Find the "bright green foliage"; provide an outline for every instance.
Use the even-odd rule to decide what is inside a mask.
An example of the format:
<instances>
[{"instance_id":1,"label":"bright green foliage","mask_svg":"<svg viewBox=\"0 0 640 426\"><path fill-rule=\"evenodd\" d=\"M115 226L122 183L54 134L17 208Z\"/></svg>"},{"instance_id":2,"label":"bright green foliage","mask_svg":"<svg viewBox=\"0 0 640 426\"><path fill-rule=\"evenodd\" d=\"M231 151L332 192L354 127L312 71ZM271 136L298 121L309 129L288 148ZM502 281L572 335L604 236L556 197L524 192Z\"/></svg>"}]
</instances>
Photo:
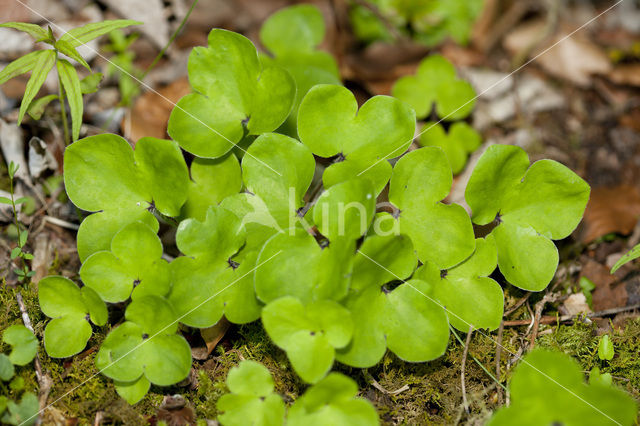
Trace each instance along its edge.
<instances>
[{"instance_id":1,"label":"bright green foliage","mask_svg":"<svg viewBox=\"0 0 640 426\"><path fill-rule=\"evenodd\" d=\"M109 249L111 240L120 229L130 223L141 220L157 232L158 223L149 209L156 209L161 213L168 216L178 216L187 196L188 180L188 171L178 145L174 141L151 138L143 138L139 140L134 151L126 140L114 134L103 134L85 138L69 146L65 151L64 158L65 170L64 179L67 193L75 205L84 210L97 212L83 221L78 232L78 253L82 261L95 252Z\"/></svg>"},{"instance_id":2,"label":"bright green foliage","mask_svg":"<svg viewBox=\"0 0 640 426\"><path fill-rule=\"evenodd\" d=\"M427 0L417 1L395 0L365 0L374 5L385 20L395 27L395 32L405 36L409 36L415 40L428 46L434 46L449 38L460 44L464 44L468 42L475 19L481 12L484 0ZM349 13L352 26L357 37L363 41L372 42L377 40L392 41L395 36L377 14L368 8L354 2Z\"/></svg>"},{"instance_id":3,"label":"bright green foliage","mask_svg":"<svg viewBox=\"0 0 640 426\"><path fill-rule=\"evenodd\" d=\"M189 80L194 92L183 97L173 110L168 125L168 133L186 150L200 157L213 158L221 157L230 150L246 135L257 135L275 130L289 116L295 96L295 84L289 74L277 66L261 66L254 44L241 35L220 29L213 29L208 38L209 47L196 47L190 53L188 66Z\"/></svg>"},{"instance_id":4,"label":"bright green foliage","mask_svg":"<svg viewBox=\"0 0 640 426\"><path fill-rule=\"evenodd\" d=\"M435 111L442 120L457 120L467 117L471 112L475 103L475 91L469 83L457 78L454 66L441 55L431 55L421 62L415 75L401 77L392 88L392 95L407 103L414 108L416 115L419 119L425 118L431 113L433 104L435 103Z\"/></svg>"},{"instance_id":5,"label":"bright green foliage","mask_svg":"<svg viewBox=\"0 0 640 426\"><path fill-rule=\"evenodd\" d=\"M0 380L5 381L9 381L14 376L15 372L14 364L13 364L8 356L0 353Z\"/></svg>"},{"instance_id":6,"label":"bright green foliage","mask_svg":"<svg viewBox=\"0 0 640 426\"><path fill-rule=\"evenodd\" d=\"M227 385L231 393L222 396L217 403L218 410L224 412L217 418L223 426L242 426L247 424L265 426L280 426L284 424L285 412L285 406L280 396L274 393L274 381L266 367L254 361L246 360L241 362L239 366L233 368L228 372Z\"/></svg>"},{"instance_id":7,"label":"bright green foliage","mask_svg":"<svg viewBox=\"0 0 640 426\"><path fill-rule=\"evenodd\" d=\"M38 412L40 408L38 398L32 393L24 393L19 403L7 399L3 396L0 396L0 421L4 424L24 426L29 426L36 424ZM1 399L5 398L4 404Z\"/></svg>"},{"instance_id":8,"label":"bright green foliage","mask_svg":"<svg viewBox=\"0 0 640 426\"><path fill-rule=\"evenodd\" d=\"M388 181L391 173L391 166L387 160L397 157L405 152L413 139L415 128L415 116L413 111L405 104L391 97L385 96L376 96L370 99L359 109L354 95L346 88L335 85L318 85L311 89L301 103L298 118L298 132L302 142L309 147L314 154L321 157L339 156L336 163L326 169L323 176L325 189L355 177L368 178L373 184L376 194L380 193Z\"/></svg>"},{"instance_id":9,"label":"bright green foliage","mask_svg":"<svg viewBox=\"0 0 640 426\"><path fill-rule=\"evenodd\" d=\"M155 231L147 225L141 222L135 222L126 226L115 235L111 243L111 251L100 251L93 254L86 259L80 270L80 277L86 285L96 291L103 301L114 303L125 301L130 297L134 299L152 294L163 296L169 292L170 286L168 262L161 258L163 250L162 244Z\"/></svg>"},{"instance_id":10,"label":"bright green foliage","mask_svg":"<svg viewBox=\"0 0 640 426\"><path fill-rule=\"evenodd\" d=\"M499 284L488 276L495 270L497 262L497 255L494 237L490 236L485 239L477 239L475 253L462 263L450 269L441 270L429 263L422 266L414 276L432 284L434 289L433 295L446 309L451 325L461 331L468 331L470 325L477 329L485 328L494 329L499 327L503 314L504 297L502 289Z\"/></svg>"},{"instance_id":11,"label":"bright green foliage","mask_svg":"<svg viewBox=\"0 0 640 426\"><path fill-rule=\"evenodd\" d=\"M276 300L268 304L262 311L262 319L265 329L276 345L285 350L296 373L306 382L315 383L324 377L330 370L334 360L334 348L341 348L347 345L351 339L353 327L349 311L336 302L328 300L310 303L305 306L296 298L288 296Z\"/></svg>"},{"instance_id":12,"label":"bright green foliage","mask_svg":"<svg viewBox=\"0 0 640 426\"><path fill-rule=\"evenodd\" d=\"M9 327L3 332L3 341L11 346L12 348L9 358L12 364L22 366L31 362L37 354L38 342L32 332L23 325L17 324Z\"/></svg>"},{"instance_id":13,"label":"bright green foliage","mask_svg":"<svg viewBox=\"0 0 640 426\"><path fill-rule=\"evenodd\" d=\"M464 122L457 122L452 124L447 134L441 124L430 122L424 123L424 130L420 133L419 144L422 146L436 146L442 148L446 154L454 174L460 173L466 164L468 155L477 149L481 143L481 136L470 126Z\"/></svg>"},{"instance_id":14,"label":"bright green foliage","mask_svg":"<svg viewBox=\"0 0 640 426\"><path fill-rule=\"evenodd\" d=\"M315 84L341 84L337 64L329 53L316 49L322 41L325 33L325 26L322 14L315 6L307 4L300 4L281 9L269 17L264 23L260 32L260 38L262 43L274 57L261 56L263 64L275 63L288 71L295 81L297 89L293 109L284 124L280 127L279 131L292 136L296 136L298 108L302 99Z\"/></svg>"},{"instance_id":15,"label":"bright green foliage","mask_svg":"<svg viewBox=\"0 0 640 426\"><path fill-rule=\"evenodd\" d=\"M50 28L48 32L37 25L17 22L2 23L0 27L13 28L27 33L35 38L37 42L45 42L54 48L32 52L14 61L5 67L0 73L0 85L12 78L31 71L31 76L26 86L19 112L18 125L29 110L31 116L40 117L47 104L52 100L58 98L54 95L49 95L34 101L36 95L44 83L49 72L56 66L59 78L60 91L68 101L72 120L72 137L75 142L79 136L80 126L82 122L83 110L82 94L87 92L82 91L79 77L73 65L57 54L61 53L73 59L91 71L89 66L77 51L77 47L116 29L141 24L137 21L127 20L109 20L101 22L88 24L84 26L70 30L56 41ZM68 127L65 121L65 132Z\"/></svg>"},{"instance_id":16,"label":"bright green foliage","mask_svg":"<svg viewBox=\"0 0 640 426\"><path fill-rule=\"evenodd\" d=\"M134 397L141 397L145 395L141 390L148 387L147 381L156 385L165 386L177 383L187 377L191 366L191 351L189 345L181 335L176 334L178 323L177 317L171 305L163 298L153 295L147 295L136 299L128 306L125 315L126 321L110 332L102 344L96 358L96 365L102 373L118 382L120 387L128 387L120 393L130 397L129 402L134 404Z\"/></svg>"},{"instance_id":17,"label":"bright green foliage","mask_svg":"<svg viewBox=\"0 0 640 426\"><path fill-rule=\"evenodd\" d=\"M611 269L611 274L613 274L621 267L627 263L640 257L640 244L634 247L627 253L620 258L614 265Z\"/></svg>"},{"instance_id":18,"label":"bright green foliage","mask_svg":"<svg viewBox=\"0 0 640 426\"><path fill-rule=\"evenodd\" d=\"M363 399L356 397L358 390L357 384L350 378L338 373L332 373L312 387L294 403L289 412L287 424L291 426L306 426L310 425L317 426L330 424L339 425L376 425L380 423L377 414L371 403Z\"/></svg>"},{"instance_id":19,"label":"bright green foliage","mask_svg":"<svg viewBox=\"0 0 640 426\"><path fill-rule=\"evenodd\" d=\"M511 405L497 411L488 424L492 426L501 425L522 425L561 424L569 426L589 424L600 425L635 425L637 406L633 399L622 391L597 381L589 385L585 385L579 364L565 354L536 349L523 358L515 370L509 385L511 397Z\"/></svg>"},{"instance_id":20,"label":"bright green foliage","mask_svg":"<svg viewBox=\"0 0 640 426\"><path fill-rule=\"evenodd\" d=\"M94 324L101 326L105 324L108 316L106 306L94 290L87 286L79 288L70 280L61 276L49 276L40 281L38 285L38 294L40 307L43 313L49 317L53 318L47 325L44 332L44 345L47 352L51 357L60 358L68 357L76 354L83 350L92 334L92 330L89 320Z\"/></svg>"},{"instance_id":21,"label":"bright green foliage","mask_svg":"<svg viewBox=\"0 0 640 426\"><path fill-rule=\"evenodd\" d=\"M399 217L400 231L411 237L419 259L423 262L432 262L440 269L448 269L463 261L473 253L475 246L474 234L471 222L464 208L456 204L446 205L440 202L449 194L452 183L452 172L444 152L436 147L424 147L407 154L398 161L394 167L389 189L389 200L400 210Z\"/></svg>"},{"instance_id":22,"label":"bright green foliage","mask_svg":"<svg viewBox=\"0 0 640 426\"><path fill-rule=\"evenodd\" d=\"M590 191L588 184L565 166L552 160L540 160L531 165L525 151L515 146L495 145L490 147L479 160L468 183L465 194L466 201L473 211L472 221L479 225L485 225L495 221L497 225L491 232L495 238L498 251L498 265L502 273L509 282L525 290L539 291L545 288L554 276L558 263L558 252L552 241L567 237L579 223L587 203Z\"/></svg>"},{"instance_id":23,"label":"bright green foliage","mask_svg":"<svg viewBox=\"0 0 640 426\"><path fill-rule=\"evenodd\" d=\"M600 338L598 346L598 356L600 360L605 360L609 361L613 359L615 352L613 345L609 337L609 335L605 334Z\"/></svg>"}]
</instances>

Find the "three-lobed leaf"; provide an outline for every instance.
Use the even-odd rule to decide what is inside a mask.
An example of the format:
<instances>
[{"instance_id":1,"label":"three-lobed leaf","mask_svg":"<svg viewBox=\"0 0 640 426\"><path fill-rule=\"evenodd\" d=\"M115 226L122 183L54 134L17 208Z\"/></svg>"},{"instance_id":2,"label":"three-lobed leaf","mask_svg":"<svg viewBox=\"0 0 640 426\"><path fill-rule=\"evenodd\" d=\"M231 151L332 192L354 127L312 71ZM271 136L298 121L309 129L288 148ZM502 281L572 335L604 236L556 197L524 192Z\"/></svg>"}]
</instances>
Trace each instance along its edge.
<instances>
[{"instance_id":1,"label":"three-lobed leaf","mask_svg":"<svg viewBox=\"0 0 640 426\"><path fill-rule=\"evenodd\" d=\"M447 133L441 124L437 123L428 122L424 124L424 129L421 133L419 139L420 146L436 146L441 148L447 156L454 174L460 173L466 164L468 155L477 149L481 143L481 136L470 126L464 122L457 122L452 124Z\"/></svg>"}]
</instances>

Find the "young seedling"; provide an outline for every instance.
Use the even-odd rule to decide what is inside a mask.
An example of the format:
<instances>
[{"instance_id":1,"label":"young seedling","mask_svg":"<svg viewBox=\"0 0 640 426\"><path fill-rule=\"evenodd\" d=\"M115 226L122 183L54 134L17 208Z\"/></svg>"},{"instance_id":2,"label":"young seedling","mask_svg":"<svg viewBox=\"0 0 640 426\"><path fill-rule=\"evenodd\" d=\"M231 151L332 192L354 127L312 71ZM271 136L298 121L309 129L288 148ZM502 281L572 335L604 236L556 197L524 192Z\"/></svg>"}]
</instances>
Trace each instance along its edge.
<instances>
[{"instance_id":1,"label":"young seedling","mask_svg":"<svg viewBox=\"0 0 640 426\"><path fill-rule=\"evenodd\" d=\"M581 369L578 363L566 354L539 349L535 349L524 357L514 371L509 386L511 405L498 410L487 424L491 426L522 424L554 424L577 425L588 423L603 425L633 425L636 419L637 409L635 401L626 393L616 388L597 381L588 385L584 383Z\"/></svg>"},{"instance_id":2,"label":"young seedling","mask_svg":"<svg viewBox=\"0 0 640 426\"><path fill-rule=\"evenodd\" d=\"M13 270L21 282L26 282L29 278L35 274L35 271L30 271L27 261L33 259L33 254L25 252L24 250L28 237L28 230L22 230L18 218L18 206L28 201L28 197L23 197L15 199L14 194L15 180L15 176L20 166L11 161L8 168L8 174L10 185L10 198L4 197L0 197L0 203L10 205L12 209L14 224L18 237L17 246L11 251L10 256L12 260L20 257L21 267Z\"/></svg>"},{"instance_id":3,"label":"young seedling","mask_svg":"<svg viewBox=\"0 0 640 426\"><path fill-rule=\"evenodd\" d=\"M79 288L73 281L61 276L50 276L45 278L38 283L38 295L40 307L43 313L52 319L47 325L44 332L44 345L47 352L53 358L64 358L72 356L83 350L92 334L92 328L90 322L98 326L102 326L106 324L108 317L107 307L98 294L91 288L86 286Z\"/></svg>"},{"instance_id":4,"label":"young seedling","mask_svg":"<svg viewBox=\"0 0 640 426\"><path fill-rule=\"evenodd\" d=\"M588 184L565 166L552 160L540 160L531 165L525 151L515 146L495 145L490 147L479 160L466 187L465 198L473 212L472 221L479 225L496 224L491 232L494 236L498 252L498 267L509 283L526 290L535 291L543 290L553 278L559 261L557 248L552 241L568 237L579 223L589 198L590 189Z\"/></svg>"},{"instance_id":5,"label":"young seedling","mask_svg":"<svg viewBox=\"0 0 640 426\"><path fill-rule=\"evenodd\" d=\"M297 120L298 110L301 100L312 87L318 84L341 84L337 63L329 53L316 49L325 36L325 26L323 16L316 6L305 4L301 4L284 8L270 16L264 23L260 31L260 40L273 57L262 55L261 60L263 64L275 63L288 71L295 81L297 90L293 108L288 118L277 131L295 137L297 136Z\"/></svg>"},{"instance_id":6,"label":"young seedling","mask_svg":"<svg viewBox=\"0 0 640 426\"><path fill-rule=\"evenodd\" d=\"M141 22L130 20L108 20L97 23L91 23L71 30L62 35L59 39L55 38L50 27L46 30L35 24L12 22L2 23L0 27L13 28L31 35L38 42L42 42L51 45L54 49L45 49L30 53L8 64L0 73L0 85L14 77L31 71L31 76L25 89L18 116L18 125L22 122L25 114L31 109L36 117L40 116L48 103L55 99L60 99L62 119L66 145L78 139L83 115L82 87L80 79L73 65L66 59L60 56L62 54L79 63L92 72L89 66L76 49L80 46L116 29L141 24ZM59 94L46 96L38 100L34 99L55 64L58 74ZM66 114L65 100L69 103L72 125L70 138Z\"/></svg>"},{"instance_id":7,"label":"young seedling","mask_svg":"<svg viewBox=\"0 0 640 426\"><path fill-rule=\"evenodd\" d=\"M261 65L255 46L246 38L239 34L215 28L208 36L209 47L195 47L189 57L189 80L194 92L183 97L172 111L168 125L168 133L185 150L203 158L218 158L230 151L244 137L273 131L283 123L292 109L296 90L292 76L277 66Z\"/></svg>"},{"instance_id":8,"label":"young seedling","mask_svg":"<svg viewBox=\"0 0 640 426\"><path fill-rule=\"evenodd\" d=\"M480 146L482 138L473 128L464 122L456 122L451 125L447 133L441 124L433 122L428 122L424 124L418 141L421 146L436 146L442 149L445 153L449 161L454 174L460 173L464 168L467 162L468 155L473 152Z\"/></svg>"},{"instance_id":9,"label":"young seedling","mask_svg":"<svg viewBox=\"0 0 640 426\"><path fill-rule=\"evenodd\" d=\"M613 274L621 267L629 262L638 258L640 258L640 244L634 247L617 261L611 269L611 274Z\"/></svg>"},{"instance_id":10,"label":"young seedling","mask_svg":"<svg viewBox=\"0 0 640 426\"><path fill-rule=\"evenodd\" d=\"M457 78L454 66L441 55L431 55L421 62L415 75L402 77L395 83L392 89L392 95L410 105L415 111L418 119L423 119L429 116L435 102L435 111L440 118L448 121L459 120L468 116L473 109L475 102L475 92L472 86L467 82Z\"/></svg>"}]
</instances>

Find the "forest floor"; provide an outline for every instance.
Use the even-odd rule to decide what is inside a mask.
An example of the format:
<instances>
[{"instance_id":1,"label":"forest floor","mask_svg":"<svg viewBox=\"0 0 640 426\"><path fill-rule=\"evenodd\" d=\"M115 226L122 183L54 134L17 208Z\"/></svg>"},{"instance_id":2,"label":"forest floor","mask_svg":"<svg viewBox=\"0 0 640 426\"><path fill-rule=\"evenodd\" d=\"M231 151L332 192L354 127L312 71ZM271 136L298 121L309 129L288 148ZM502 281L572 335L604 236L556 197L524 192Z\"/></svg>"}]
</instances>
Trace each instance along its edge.
<instances>
[{"instance_id":1,"label":"forest floor","mask_svg":"<svg viewBox=\"0 0 640 426\"><path fill-rule=\"evenodd\" d=\"M505 287L505 314L502 327L496 332L475 331L468 348L465 376L469 412L465 411L460 384L464 345L452 335L448 352L439 360L421 364L406 363L388 352L377 367L365 370L336 366L358 382L363 396L373 402L385 424L480 424L505 401L504 380L524 351L534 346L556 348L577 358L586 372L597 365L640 402L640 268L632 262L610 275L610 267L640 239L640 4L629 0L531 62L526 62L613 4L607 1L571 2L547 9L543 1L486 0L485 10L475 26L470 45L464 48L449 41L431 50L405 39L368 45L359 44L345 26L342 2L316 0L327 20L327 36L323 46L337 57L344 82L363 101L376 94L388 94L392 83L400 76L414 72L419 61L430 52L440 52L457 66L461 76L470 80L480 95L470 122L484 136L484 145L472 155L466 170L455 178L450 201L464 203L463 192L474 162L489 144L506 143L522 146L533 160L549 157L568 166L590 183L593 190L583 222L570 237L558 243L561 263L552 284L542 293L526 293L506 284L497 271L493 277ZM97 373L92 356L106 335L97 328L85 351L69 360L52 360L41 349L40 361L52 380L44 424L154 424L163 419L169 424L191 424L196 419L215 419L217 397L226 392L225 375L242 358L263 362L275 376L276 390L290 403L307 388L291 369L284 352L272 344L259 324L230 327L210 354L201 335L186 331L195 359L190 377L172 388L153 388L141 402L131 407L116 394L112 381ZM30 232L27 246L35 256L31 267L37 273L29 286L18 286L9 254L16 240L7 210L0 210L3 231L0 240L0 330L23 320L15 295L20 292L37 335L41 335L46 321L37 304L37 281L50 273L78 279L79 262L74 235L81 218L64 194L61 178L64 143L55 113L39 121L27 120L19 132L10 133L27 78L16 78L0 88L0 141L3 157L0 166L0 189L8 190L7 163L15 157L29 164L43 159L30 151L28 141L35 135L44 141L52 159L40 174L31 176L40 199L19 216ZM107 130L135 140L142 136L166 137L166 123L173 105L163 101L162 96L174 102L190 91L186 78L186 59L193 46L205 44L208 31L216 26L243 33L255 41L262 20L289 1L201 0L180 36L145 80L154 91L142 91L129 107L120 107L116 77L106 78L100 91L86 97L83 136ZM147 17L131 16L117 6L118 1L58 0L29 2L50 20L73 25L91 20L121 17L142 20L166 32L144 33L131 47L137 68L146 69L178 23L191 2L157 1L163 10ZM0 0L1 19L45 23L12 0ZM22 39L0 45L0 65L33 49ZM611 332L616 355L610 362L600 361L597 353L598 337ZM38 391L38 381L33 367L18 368L28 390ZM102 57L93 57L92 67L105 70L108 64ZM43 92L55 90L56 81L46 82ZM0 352L9 349L0 342ZM160 232L170 236L171 228Z\"/></svg>"}]
</instances>

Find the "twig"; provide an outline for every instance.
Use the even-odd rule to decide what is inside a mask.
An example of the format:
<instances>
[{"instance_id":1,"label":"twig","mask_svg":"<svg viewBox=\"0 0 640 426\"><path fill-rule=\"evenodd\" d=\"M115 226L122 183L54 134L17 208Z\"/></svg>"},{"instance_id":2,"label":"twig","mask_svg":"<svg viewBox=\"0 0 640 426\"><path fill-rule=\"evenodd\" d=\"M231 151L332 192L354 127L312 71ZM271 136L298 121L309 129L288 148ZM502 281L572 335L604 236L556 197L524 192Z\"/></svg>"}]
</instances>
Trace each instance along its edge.
<instances>
[{"instance_id":1,"label":"twig","mask_svg":"<svg viewBox=\"0 0 640 426\"><path fill-rule=\"evenodd\" d=\"M461 384L463 403L464 408L467 414L469 414L469 407L466 395L465 370L468 351L473 330L473 325L470 325L468 333L466 338L466 342L464 348L461 366Z\"/></svg>"},{"instance_id":2,"label":"twig","mask_svg":"<svg viewBox=\"0 0 640 426\"><path fill-rule=\"evenodd\" d=\"M504 321L501 321L496 339L496 378L499 382L501 374L501 356L503 335L504 325ZM497 389L498 401L501 406L503 403L503 397L502 390L499 386Z\"/></svg>"},{"instance_id":3,"label":"twig","mask_svg":"<svg viewBox=\"0 0 640 426\"><path fill-rule=\"evenodd\" d=\"M52 216L45 215L44 217L43 217L45 221L61 227L66 228L72 230L77 230L79 229L79 225L74 224Z\"/></svg>"},{"instance_id":4,"label":"twig","mask_svg":"<svg viewBox=\"0 0 640 426\"><path fill-rule=\"evenodd\" d=\"M543 296L543 298L536 305L533 325L530 338L530 342L529 349L533 349L535 346L535 340L537 336L541 317L542 316L542 312L547 302L553 301L554 298L555 297L548 293Z\"/></svg>"},{"instance_id":5,"label":"twig","mask_svg":"<svg viewBox=\"0 0 640 426\"><path fill-rule=\"evenodd\" d=\"M46 402L52 385L52 380L48 375L43 372L38 353L34 359L34 366L36 371L36 375L39 386L39 401L40 411L44 410L47 406ZM16 295L16 299L18 304L25 327L35 334L34 330L21 294L19 291ZM40 419L38 419L38 423L40 423Z\"/></svg>"},{"instance_id":6,"label":"twig","mask_svg":"<svg viewBox=\"0 0 640 426\"><path fill-rule=\"evenodd\" d=\"M368 382L375 388L381 392L388 395L396 395L410 389L409 385L407 383L398 389L394 391L390 391L386 389L377 382L369 372L365 369L366 370L362 370L363 374Z\"/></svg>"},{"instance_id":7,"label":"twig","mask_svg":"<svg viewBox=\"0 0 640 426\"><path fill-rule=\"evenodd\" d=\"M510 308L505 313L504 311L503 317L507 317L521 307L528 299L531 295L533 293L529 292L525 296L520 299Z\"/></svg>"},{"instance_id":8,"label":"twig","mask_svg":"<svg viewBox=\"0 0 640 426\"><path fill-rule=\"evenodd\" d=\"M640 304L637 304L629 306L609 309L591 313L584 315L584 317L591 318L600 318L624 312L640 309ZM542 316L539 321L539 324L551 324L559 322L566 322L573 321L580 318L581 314L576 315L552 316ZM522 326L530 324L532 320L526 319L524 320L520 320L504 321L504 326Z\"/></svg>"}]
</instances>

